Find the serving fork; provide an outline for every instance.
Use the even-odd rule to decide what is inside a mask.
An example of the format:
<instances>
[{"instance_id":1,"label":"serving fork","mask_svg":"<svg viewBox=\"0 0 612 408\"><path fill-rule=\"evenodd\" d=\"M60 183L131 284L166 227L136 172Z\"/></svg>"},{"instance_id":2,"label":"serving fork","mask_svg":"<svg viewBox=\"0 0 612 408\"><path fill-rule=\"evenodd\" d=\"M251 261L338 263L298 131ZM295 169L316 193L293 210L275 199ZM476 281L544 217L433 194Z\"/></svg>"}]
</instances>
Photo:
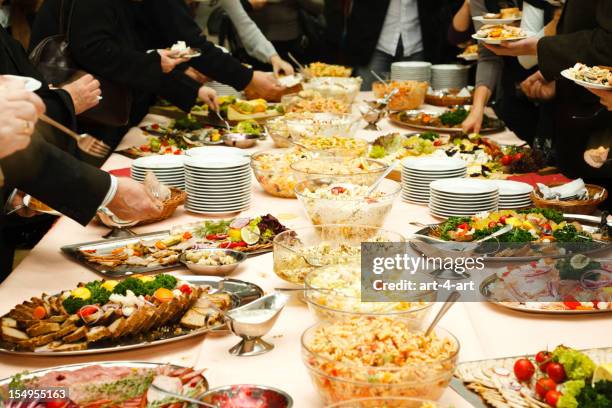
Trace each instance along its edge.
<instances>
[{"instance_id":1,"label":"serving fork","mask_svg":"<svg viewBox=\"0 0 612 408\"><path fill-rule=\"evenodd\" d=\"M76 140L78 148L85 153L93 157L104 158L110 153L111 149L108 145L91 135L85 133L83 134L79 134L75 132L58 122L44 114L39 117L42 121L59 130Z\"/></svg>"}]
</instances>

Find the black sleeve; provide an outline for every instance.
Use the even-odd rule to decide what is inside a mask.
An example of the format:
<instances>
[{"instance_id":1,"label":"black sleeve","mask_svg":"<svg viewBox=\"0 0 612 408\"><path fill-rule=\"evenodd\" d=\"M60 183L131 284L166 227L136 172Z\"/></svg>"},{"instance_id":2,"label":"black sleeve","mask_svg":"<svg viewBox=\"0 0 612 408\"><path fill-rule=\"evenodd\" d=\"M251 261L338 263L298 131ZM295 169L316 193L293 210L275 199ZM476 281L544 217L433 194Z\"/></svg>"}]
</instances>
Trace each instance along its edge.
<instances>
[{"instance_id":1,"label":"black sleeve","mask_svg":"<svg viewBox=\"0 0 612 408\"><path fill-rule=\"evenodd\" d=\"M152 14L160 19L160 24L165 32L168 43L163 46L168 46L177 41L185 41L190 47L199 48L202 52L202 56L191 60L190 65L207 76L217 81L230 85L239 90L244 89L252 79L252 70L244 66L236 59L218 48L204 36L200 28L191 15L189 9L184 0L146 0L145 4L150 8Z\"/></svg>"},{"instance_id":2,"label":"black sleeve","mask_svg":"<svg viewBox=\"0 0 612 408\"><path fill-rule=\"evenodd\" d=\"M83 225L87 225L94 216L98 208L102 203L110 187L110 178L109 174L77 159L43 140L40 135L35 134L32 138L30 145L26 148L0 160L0 166L4 173L6 186L19 189L37 198L58 211Z\"/></svg>"},{"instance_id":3,"label":"black sleeve","mask_svg":"<svg viewBox=\"0 0 612 408\"><path fill-rule=\"evenodd\" d=\"M74 5L69 42L71 51L75 61L87 71L106 79L144 92L155 93L160 89L163 73L161 67L159 54L155 53L147 53L129 48L119 43L116 38L123 35L130 35L129 31L132 27L121 27L122 15L115 2L106 0L78 0Z\"/></svg>"},{"instance_id":4,"label":"black sleeve","mask_svg":"<svg viewBox=\"0 0 612 408\"><path fill-rule=\"evenodd\" d=\"M609 65L612 60L612 1L599 1L596 10L597 27L590 30L583 30L571 33L545 37L538 42L538 59L539 69L547 80L559 79L561 71L580 62L590 66L595 65Z\"/></svg>"},{"instance_id":5,"label":"black sleeve","mask_svg":"<svg viewBox=\"0 0 612 408\"><path fill-rule=\"evenodd\" d=\"M28 52L31 52L43 39L60 33L59 21L59 17L61 0L44 0L40 8L36 14L32 27Z\"/></svg>"},{"instance_id":6,"label":"black sleeve","mask_svg":"<svg viewBox=\"0 0 612 408\"><path fill-rule=\"evenodd\" d=\"M163 76L161 86L158 94L172 103L184 111L188 113L195 104L201 84L189 77L183 72L178 69L174 69L173 71Z\"/></svg>"}]
</instances>

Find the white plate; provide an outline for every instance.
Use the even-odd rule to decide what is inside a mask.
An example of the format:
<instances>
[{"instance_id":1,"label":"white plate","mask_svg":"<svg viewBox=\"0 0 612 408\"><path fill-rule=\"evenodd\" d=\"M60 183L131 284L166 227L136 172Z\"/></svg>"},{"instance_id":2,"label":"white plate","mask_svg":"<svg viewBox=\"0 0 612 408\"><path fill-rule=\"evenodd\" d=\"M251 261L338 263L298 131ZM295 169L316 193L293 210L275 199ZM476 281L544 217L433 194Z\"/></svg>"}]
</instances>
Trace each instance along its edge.
<instances>
[{"instance_id":1,"label":"white plate","mask_svg":"<svg viewBox=\"0 0 612 408\"><path fill-rule=\"evenodd\" d=\"M437 175L441 173L454 173L458 170L466 169L468 164L464 161L456 158L448 157L439 158L435 157L421 157L419 158L409 158L403 159L401 163L403 168L407 170L414 170L419 173L432 173Z\"/></svg>"},{"instance_id":2,"label":"white plate","mask_svg":"<svg viewBox=\"0 0 612 408\"><path fill-rule=\"evenodd\" d=\"M12 75L2 75L3 77L10 78L22 81L24 85L25 90L32 92L33 92L41 88L42 84L40 81L34 78L24 76Z\"/></svg>"},{"instance_id":3,"label":"white plate","mask_svg":"<svg viewBox=\"0 0 612 408\"><path fill-rule=\"evenodd\" d=\"M232 147L220 146L203 146L189 149L185 151L186 156L194 157L201 156L221 156L230 154L231 155L245 156L246 157L251 155L237 148Z\"/></svg>"},{"instance_id":4,"label":"white plate","mask_svg":"<svg viewBox=\"0 0 612 408\"><path fill-rule=\"evenodd\" d=\"M189 211L193 213L200 214L212 214L220 216L226 216L224 215L230 216L241 212L247 209L248 209L248 207L236 210L224 211L226 210L218 211L203 210L191 209L186 209Z\"/></svg>"},{"instance_id":5,"label":"white plate","mask_svg":"<svg viewBox=\"0 0 612 408\"><path fill-rule=\"evenodd\" d=\"M533 187L529 184L510 180L488 180L488 182L497 186L499 190L500 198L501 196L524 195L529 195L533 191Z\"/></svg>"},{"instance_id":6,"label":"white plate","mask_svg":"<svg viewBox=\"0 0 612 408\"><path fill-rule=\"evenodd\" d=\"M430 208L430 212L437 216L445 217L456 216L471 216L481 211L462 212L458 211L444 211L433 209ZM494 207L489 211L495 211Z\"/></svg>"},{"instance_id":7,"label":"white plate","mask_svg":"<svg viewBox=\"0 0 612 408\"><path fill-rule=\"evenodd\" d=\"M561 71L561 75L567 79L568 79L583 87L588 88L600 90L612 90L612 86L608 85L606 85L596 84L577 79L574 78L569 69L564 69L566 70Z\"/></svg>"},{"instance_id":8,"label":"white plate","mask_svg":"<svg viewBox=\"0 0 612 408\"><path fill-rule=\"evenodd\" d=\"M437 192L455 194L463 196L475 195L480 196L492 194L498 194L498 187L482 180L463 178L456 178L454 179L450 179L438 180L431 183L430 187Z\"/></svg>"},{"instance_id":9,"label":"white plate","mask_svg":"<svg viewBox=\"0 0 612 408\"><path fill-rule=\"evenodd\" d=\"M137 168L149 170L162 169L179 169L183 167L184 160L185 160L184 156L172 155L155 155L153 156L149 156L143 157L136 159L132 162L132 166Z\"/></svg>"},{"instance_id":10,"label":"white plate","mask_svg":"<svg viewBox=\"0 0 612 408\"><path fill-rule=\"evenodd\" d=\"M243 202L235 204L219 205L210 205L197 203L193 203L187 202L187 207L191 209L205 210L222 211L234 211L246 208L251 204L248 200L247 202Z\"/></svg>"},{"instance_id":11,"label":"white plate","mask_svg":"<svg viewBox=\"0 0 612 408\"><path fill-rule=\"evenodd\" d=\"M185 182L188 186L200 187L204 189L210 188L211 189L240 189L249 187L252 185L252 181L250 179L246 179L242 181L223 182L218 183L204 182L196 180L190 179L186 179Z\"/></svg>"},{"instance_id":12,"label":"white plate","mask_svg":"<svg viewBox=\"0 0 612 408\"><path fill-rule=\"evenodd\" d=\"M498 45L502 43L503 42L509 42L522 40L528 38L528 36L523 36L510 38L502 39L493 39L478 37L477 34L473 34L472 37L473 39L489 44L494 45Z\"/></svg>"},{"instance_id":13,"label":"white plate","mask_svg":"<svg viewBox=\"0 0 612 408\"><path fill-rule=\"evenodd\" d=\"M484 16L476 16L472 18L474 21L479 22L485 24L490 24L494 25L503 24L509 24L513 23L522 19L522 17L506 18L501 18L497 19L493 18L487 18L483 15Z\"/></svg>"},{"instance_id":14,"label":"white plate","mask_svg":"<svg viewBox=\"0 0 612 408\"><path fill-rule=\"evenodd\" d=\"M227 201L223 202L224 201L215 202L190 200L188 202L190 206L194 207L207 208L233 208L237 207L244 206L250 203L252 201L249 199L238 200L232 201Z\"/></svg>"},{"instance_id":15,"label":"white plate","mask_svg":"<svg viewBox=\"0 0 612 408\"><path fill-rule=\"evenodd\" d=\"M431 201L441 205L452 207L464 207L490 205L498 203L497 199L490 199L478 201L471 202L463 201L451 201L447 199L442 199L436 196L432 195L430 197Z\"/></svg>"},{"instance_id":16,"label":"white plate","mask_svg":"<svg viewBox=\"0 0 612 408\"><path fill-rule=\"evenodd\" d=\"M223 169L248 166L250 162L250 158L239 155L230 154L223 156L216 156L212 157L204 156L189 156L185 157L185 166L188 167L198 169Z\"/></svg>"}]
</instances>

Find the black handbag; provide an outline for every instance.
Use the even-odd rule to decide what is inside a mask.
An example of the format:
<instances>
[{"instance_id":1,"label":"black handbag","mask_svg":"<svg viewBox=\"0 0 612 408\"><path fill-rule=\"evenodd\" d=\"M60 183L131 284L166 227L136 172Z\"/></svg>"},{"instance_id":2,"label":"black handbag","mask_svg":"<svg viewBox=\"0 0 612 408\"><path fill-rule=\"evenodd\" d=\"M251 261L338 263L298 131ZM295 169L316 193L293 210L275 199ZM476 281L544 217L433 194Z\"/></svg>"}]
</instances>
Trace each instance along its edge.
<instances>
[{"instance_id":1,"label":"black handbag","mask_svg":"<svg viewBox=\"0 0 612 408\"><path fill-rule=\"evenodd\" d=\"M60 4L59 17L59 23L60 33L43 39L31 52L29 58L48 82L57 86L74 80L86 74L74 61L70 53L69 44L69 37L71 21L75 0L62 0ZM98 105L80 114L79 120L85 122L116 127L128 125L132 102L132 93L128 88L105 79L96 76L101 85L102 98ZM70 3L66 14L66 3Z\"/></svg>"}]
</instances>

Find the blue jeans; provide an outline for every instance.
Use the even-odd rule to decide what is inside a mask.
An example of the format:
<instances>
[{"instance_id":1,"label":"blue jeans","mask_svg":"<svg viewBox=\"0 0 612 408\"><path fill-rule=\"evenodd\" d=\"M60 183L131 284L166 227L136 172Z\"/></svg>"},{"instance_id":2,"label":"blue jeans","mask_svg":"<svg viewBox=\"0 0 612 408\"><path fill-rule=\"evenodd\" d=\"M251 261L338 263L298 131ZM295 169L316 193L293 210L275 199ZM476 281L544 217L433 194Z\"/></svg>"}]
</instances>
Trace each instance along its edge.
<instances>
[{"instance_id":1,"label":"blue jeans","mask_svg":"<svg viewBox=\"0 0 612 408\"><path fill-rule=\"evenodd\" d=\"M420 51L411 55L402 57L396 57L385 53L379 50L375 50L372 55L371 59L367 66L357 67L358 75L362 77L363 81L361 88L362 91L370 91L371 89L372 83L376 81L375 77L371 73L370 71L374 71L384 79L390 71L390 67L393 62L404 61L424 61L424 52Z\"/></svg>"}]
</instances>

